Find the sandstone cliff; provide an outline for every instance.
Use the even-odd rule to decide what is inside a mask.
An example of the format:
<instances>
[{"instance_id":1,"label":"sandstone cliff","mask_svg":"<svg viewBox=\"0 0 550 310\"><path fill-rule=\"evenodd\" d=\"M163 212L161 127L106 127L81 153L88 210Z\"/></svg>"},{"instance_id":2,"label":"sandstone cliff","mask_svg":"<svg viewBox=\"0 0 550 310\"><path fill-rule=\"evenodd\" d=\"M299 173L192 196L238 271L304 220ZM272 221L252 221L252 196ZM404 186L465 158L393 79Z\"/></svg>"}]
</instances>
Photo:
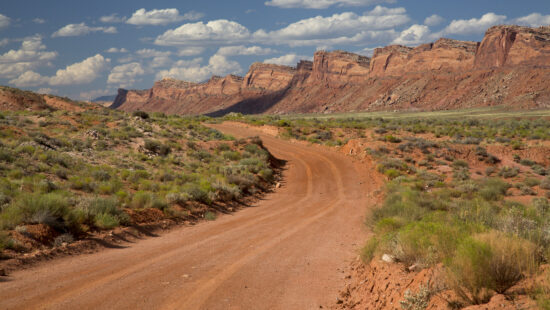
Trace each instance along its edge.
<instances>
[{"instance_id":1,"label":"sandstone cliff","mask_svg":"<svg viewBox=\"0 0 550 310\"><path fill-rule=\"evenodd\" d=\"M550 107L550 89L547 82L550 78L550 27L533 28L514 26L497 26L489 29L482 42L459 41L445 38L413 48L395 45L377 49L371 58L343 51L320 51L315 53L313 62L301 61L295 68L291 67L258 63L253 64L244 78L235 76L215 77L204 83L191 83L169 79L158 81L150 90L140 91L121 90L112 107L127 110L163 111L169 113L222 115L229 112L254 113L297 113L361 111L372 110L428 110L465 108L496 105L505 105L515 109Z\"/></svg>"}]
</instances>

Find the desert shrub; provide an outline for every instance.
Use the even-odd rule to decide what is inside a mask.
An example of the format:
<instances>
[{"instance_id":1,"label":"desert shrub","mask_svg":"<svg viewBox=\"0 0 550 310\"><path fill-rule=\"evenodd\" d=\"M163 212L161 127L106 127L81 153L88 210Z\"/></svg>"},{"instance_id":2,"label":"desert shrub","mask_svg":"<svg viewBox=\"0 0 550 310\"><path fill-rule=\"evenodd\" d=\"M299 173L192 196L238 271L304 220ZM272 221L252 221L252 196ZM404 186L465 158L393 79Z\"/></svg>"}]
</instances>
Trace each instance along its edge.
<instances>
[{"instance_id":1,"label":"desert shrub","mask_svg":"<svg viewBox=\"0 0 550 310\"><path fill-rule=\"evenodd\" d=\"M244 192L248 191L248 189L254 185L255 181L254 175L250 174L228 174L226 177L229 183L237 185L240 189L240 190Z\"/></svg>"},{"instance_id":2,"label":"desert shrub","mask_svg":"<svg viewBox=\"0 0 550 310\"><path fill-rule=\"evenodd\" d=\"M494 231L480 234L465 239L460 243L452 260L448 263L449 279L456 293L465 301L471 304L479 304L487 302L493 293L503 293L518 282L526 274L533 272L536 267L536 248L531 242Z\"/></svg>"},{"instance_id":3,"label":"desert shrub","mask_svg":"<svg viewBox=\"0 0 550 310\"><path fill-rule=\"evenodd\" d=\"M361 250L360 255L363 262L368 264L373 259L377 249L379 242L377 238L373 236L369 239L365 245Z\"/></svg>"},{"instance_id":4,"label":"desert shrub","mask_svg":"<svg viewBox=\"0 0 550 310\"><path fill-rule=\"evenodd\" d=\"M120 225L120 223L116 216L106 213L101 213L101 214L96 215L94 223L97 228L102 229L111 229L116 227Z\"/></svg>"},{"instance_id":5,"label":"desert shrub","mask_svg":"<svg viewBox=\"0 0 550 310\"><path fill-rule=\"evenodd\" d=\"M463 169L454 169L453 174L453 180L458 181L462 181L469 180L470 178L470 173L468 169L461 168Z\"/></svg>"},{"instance_id":6,"label":"desert shrub","mask_svg":"<svg viewBox=\"0 0 550 310\"><path fill-rule=\"evenodd\" d=\"M516 177L519 173L519 169L516 167L512 167L504 166L506 167L502 167L499 173L499 176L506 178L511 178Z\"/></svg>"},{"instance_id":7,"label":"desert shrub","mask_svg":"<svg viewBox=\"0 0 550 310\"><path fill-rule=\"evenodd\" d=\"M74 242L74 238L72 234L68 233L65 233L58 236L54 239L53 245L56 247L62 246L64 243L69 244L73 242Z\"/></svg>"},{"instance_id":8,"label":"desert shrub","mask_svg":"<svg viewBox=\"0 0 550 310\"><path fill-rule=\"evenodd\" d=\"M232 161L237 161L241 159L241 155L239 152L235 151L224 151L222 154L222 155L224 158L224 159Z\"/></svg>"},{"instance_id":9,"label":"desert shrub","mask_svg":"<svg viewBox=\"0 0 550 310\"><path fill-rule=\"evenodd\" d=\"M86 192L94 192L97 186L97 185L93 180L93 179L89 177L77 176L73 176L69 178L70 189L79 190Z\"/></svg>"},{"instance_id":10,"label":"desert shrub","mask_svg":"<svg viewBox=\"0 0 550 310\"><path fill-rule=\"evenodd\" d=\"M217 217L216 213L209 211L207 211L204 215L205 220L210 221L212 221L216 219Z\"/></svg>"},{"instance_id":11,"label":"desert shrub","mask_svg":"<svg viewBox=\"0 0 550 310\"><path fill-rule=\"evenodd\" d=\"M526 178L523 182L525 185L531 187L539 185L542 182L537 179L533 178Z\"/></svg>"},{"instance_id":12,"label":"desert shrub","mask_svg":"<svg viewBox=\"0 0 550 310\"><path fill-rule=\"evenodd\" d=\"M539 175L540 175L544 176L548 174L548 171L543 166L536 164L531 167L533 172Z\"/></svg>"},{"instance_id":13,"label":"desert shrub","mask_svg":"<svg viewBox=\"0 0 550 310\"><path fill-rule=\"evenodd\" d=\"M144 148L149 151L156 154L163 156L165 156L171 153L171 148L168 146L156 140L146 139L144 144Z\"/></svg>"},{"instance_id":14,"label":"desert shrub","mask_svg":"<svg viewBox=\"0 0 550 310\"><path fill-rule=\"evenodd\" d=\"M531 167L535 165L536 163L537 162L527 159L522 159L518 162L522 165Z\"/></svg>"},{"instance_id":15,"label":"desert shrub","mask_svg":"<svg viewBox=\"0 0 550 310\"><path fill-rule=\"evenodd\" d=\"M454 160L452 164L453 169L465 169L469 168L469 164L466 161L462 160Z\"/></svg>"},{"instance_id":16,"label":"desert shrub","mask_svg":"<svg viewBox=\"0 0 550 310\"><path fill-rule=\"evenodd\" d=\"M17 209L6 212L6 214L9 214L14 217L12 221L16 222L34 224L40 223L55 227L62 228L70 225L69 208L69 202L66 197L58 193L52 193L44 194L34 193L36 194L25 195L9 207L9 209Z\"/></svg>"},{"instance_id":17,"label":"desert shrub","mask_svg":"<svg viewBox=\"0 0 550 310\"><path fill-rule=\"evenodd\" d=\"M165 197L166 202L170 205L176 204L180 205L184 205L188 198L186 195L179 193L168 193Z\"/></svg>"},{"instance_id":18,"label":"desert shrub","mask_svg":"<svg viewBox=\"0 0 550 310\"><path fill-rule=\"evenodd\" d=\"M138 117L142 119L149 119L149 114L143 111L135 111L131 114L135 117Z\"/></svg>"},{"instance_id":19,"label":"desert shrub","mask_svg":"<svg viewBox=\"0 0 550 310\"><path fill-rule=\"evenodd\" d=\"M95 170L92 172L92 176L95 180L100 181L107 181L111 179L111 175L108 171L100 169L101 170Z\"/></svg>"},{"instance_id":20,"label":"desert shrub","mask_svg":"<svg viewBox=\"0 0 550 310\"><path fill-rule=\"evenodd\" d=\"M5 249L12 248L14 247L14 241L9 236L6 232L0 231L0 252Z\"/></svg>"},{"instance_id":21,"label":"desert shrub","mask_svg":"<svg viewBox=\"0 0 550 310\"><path fill-rule=\"evenodd\" d=\"M479 189L479 193L482 198L488 201L495 201L500 200L502 196L505 196L507 192L511 185L497 178L491 178L483 180Z\"/></svg>"},{"instance_id":22,"label":"desert shrub","mask_svg":"<svg viewBox=\"0 0 550 310\"><path fill-rule=\"evenodd\" d=\"M227 201L239 198L241 194L239 187L235 185L230 184L223 182L217 181L212 184L212 187L216 194L216 198L219 200L223 201Z\"/></svg>"},{"instance_id":23,"label":"desert shrub","mask_svg":"<svg viewBox=\"0 0 550 310\"><path fill-rule=\"evenodd\" d=\"M449 225L443 222L420 221L412 223L399 230L396 236L395 245L393 249L393 254L399 261L403 262L409 266L413 264L419 264L423 266L431 265L450 257L454 254L457 242L463 237L464 233L459 225Z\"/></svg>"},{"instance_id":24,"label":"desert shrub","mask_svg":"<svg viewBox=\"0 0 550 310\"><path fill-rule=\"evenodd\" d=\"M267 182L271 182L273 180L274 176L273 170L269 169L270 168L266 168L261 170L260 170L258 174L261 178Z\"/></svg>"},{"instance_id":25,"label":"desert shrub","mask_svg":"<svg viewBox=\"0 0 550 310\"><path fill-rule=\"evenodd\" d=\"M392 135L386 135L384 138L384 139L386 142L395 143L400 143L402 140L399 138Z\"/></svg>"},{"instance_id":26,"label":"desert shrub","mask_svg":"<svg viewBox=\"0 0 550 310\"><path fill-rule=\"evenodd\" d=\"M543 179L539 185L541 189L543 189L550 190L550 177L547 177Z\"/></svg>"},{"instance_id":27,"label":"desert shrub","mask_svg":"<svg viewBox=\"0 0 550 310\"><path fill-rule=\"evenodd\" d=\"M209 197L209 192L199 185L197 184L191 183L186 185L184 189L184 193L188 196L190 200L201 202L206 204L210 204L211 202L210 195Z\"/></svg>"},{"instance_id":28,"label":"desert shrub","mask_svg":"<svg viewBox=\"0 0 550 310\"><path fill-rule=\"evenodd\" d=\"M438 292L431 287L430 280L425 284L427 285L420 284L418 291L416 293L412 293L409 289L406 290L404 296L404 300L400 301L401 308L405 310L423 310L427 308L432 297L434 295Z\"/></svg>"}]
</instances>

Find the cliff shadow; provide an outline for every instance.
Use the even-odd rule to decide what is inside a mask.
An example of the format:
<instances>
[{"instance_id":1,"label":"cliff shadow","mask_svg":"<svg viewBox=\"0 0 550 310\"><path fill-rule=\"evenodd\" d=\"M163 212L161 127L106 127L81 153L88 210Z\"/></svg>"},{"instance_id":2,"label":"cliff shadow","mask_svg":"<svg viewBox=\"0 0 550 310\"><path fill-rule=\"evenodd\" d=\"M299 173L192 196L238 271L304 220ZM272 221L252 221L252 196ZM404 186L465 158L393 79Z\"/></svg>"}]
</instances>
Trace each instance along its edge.
<instances>
[{"instance_id":1,"label":"cliff shadow","mask_svg":"<svg viewBox=\"0 0 550 310\"><path fill-rule=\"evenodd\" d=\"M243 100L227 108L204 114L211 117L221 117L227 114L232 112L236 113L249 114L259 114L263 113L268 110L284 98L290 88L285 88L285 89L278 91L266 94L260 95L256 97Z\"/></svg>"}]
</instances>

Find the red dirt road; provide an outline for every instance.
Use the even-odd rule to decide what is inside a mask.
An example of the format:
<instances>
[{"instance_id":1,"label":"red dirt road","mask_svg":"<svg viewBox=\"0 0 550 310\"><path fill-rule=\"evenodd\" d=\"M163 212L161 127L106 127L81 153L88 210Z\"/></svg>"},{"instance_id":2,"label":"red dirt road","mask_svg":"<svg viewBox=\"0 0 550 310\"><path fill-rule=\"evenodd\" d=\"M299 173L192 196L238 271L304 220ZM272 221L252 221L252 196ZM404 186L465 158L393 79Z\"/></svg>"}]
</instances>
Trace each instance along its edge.
<instances>
[{"instance_id":1,"label":"red dirt road","mask_svg":"<svg viewBox=\"0 0 550 310\"><path fill-rule=\"evenodd\" d=\"M318 147L312 147L277 139L260 133L266 147L277 157L288 161L282 187L267 196L255 206L229 215L220 216L216 221L201 223L193 227L177 228L159 237L147 239L120 249L110 249L92 254L58 259L29 269L13 273L7 282L0 282L0 309L316 309L333 305L344 282L344 269L357 255L357 251L367 236L362 224L367 208L375 202L373 193L380 185L368 164L354 162L347 156ZM221 131L238 136L259 135L255 130L232 124L215 125Z\"/></svg>"}]
</instances>

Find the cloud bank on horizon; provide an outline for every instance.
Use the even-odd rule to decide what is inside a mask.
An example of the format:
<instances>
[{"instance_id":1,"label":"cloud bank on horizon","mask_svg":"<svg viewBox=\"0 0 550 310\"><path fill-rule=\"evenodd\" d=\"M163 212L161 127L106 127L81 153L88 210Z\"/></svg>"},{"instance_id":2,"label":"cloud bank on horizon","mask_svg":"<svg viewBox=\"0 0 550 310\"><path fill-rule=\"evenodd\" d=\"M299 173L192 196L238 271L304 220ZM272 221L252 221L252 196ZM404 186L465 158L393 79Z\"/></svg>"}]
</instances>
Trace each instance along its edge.
<instances>
[{"instance_id":1,"label":"cloud bank on horizon","mask_svg":"<svg viewBox=\"0 0 550 310\"><path fill-rule=\"evenodd\" d=\"M8 4L9 8L0 9L0 84L65 95L82 99L116 93L117 88L148 88L155 80L167 77L196 82L205 81L213 75L242 74L253 61L284 65L295 65L300 59L311 59L315 50L341 49L369 56L376 47L392 44L412 46L434 41L441 37L449 37L467 40L480 40L487 28L500 24L516 24L534 27L550 24L550 8L546 8L544 1L524 0L525 4L531 3L532 7L523 14L517 14L515 9L488 11L474 6L458 15L452 10L430 10L431 5L424 5L423 10L398 0L271 0L251 7L231 7L231 11L220 10L215 12L207 10L211 5L147 9L138 3L132 10L121 6L119 10L96 16L42 16L38 10L29 17L16 15L24 4ZM421 0L425 3L439 3L434 0Z\"/></svg>"}]
</instances>

